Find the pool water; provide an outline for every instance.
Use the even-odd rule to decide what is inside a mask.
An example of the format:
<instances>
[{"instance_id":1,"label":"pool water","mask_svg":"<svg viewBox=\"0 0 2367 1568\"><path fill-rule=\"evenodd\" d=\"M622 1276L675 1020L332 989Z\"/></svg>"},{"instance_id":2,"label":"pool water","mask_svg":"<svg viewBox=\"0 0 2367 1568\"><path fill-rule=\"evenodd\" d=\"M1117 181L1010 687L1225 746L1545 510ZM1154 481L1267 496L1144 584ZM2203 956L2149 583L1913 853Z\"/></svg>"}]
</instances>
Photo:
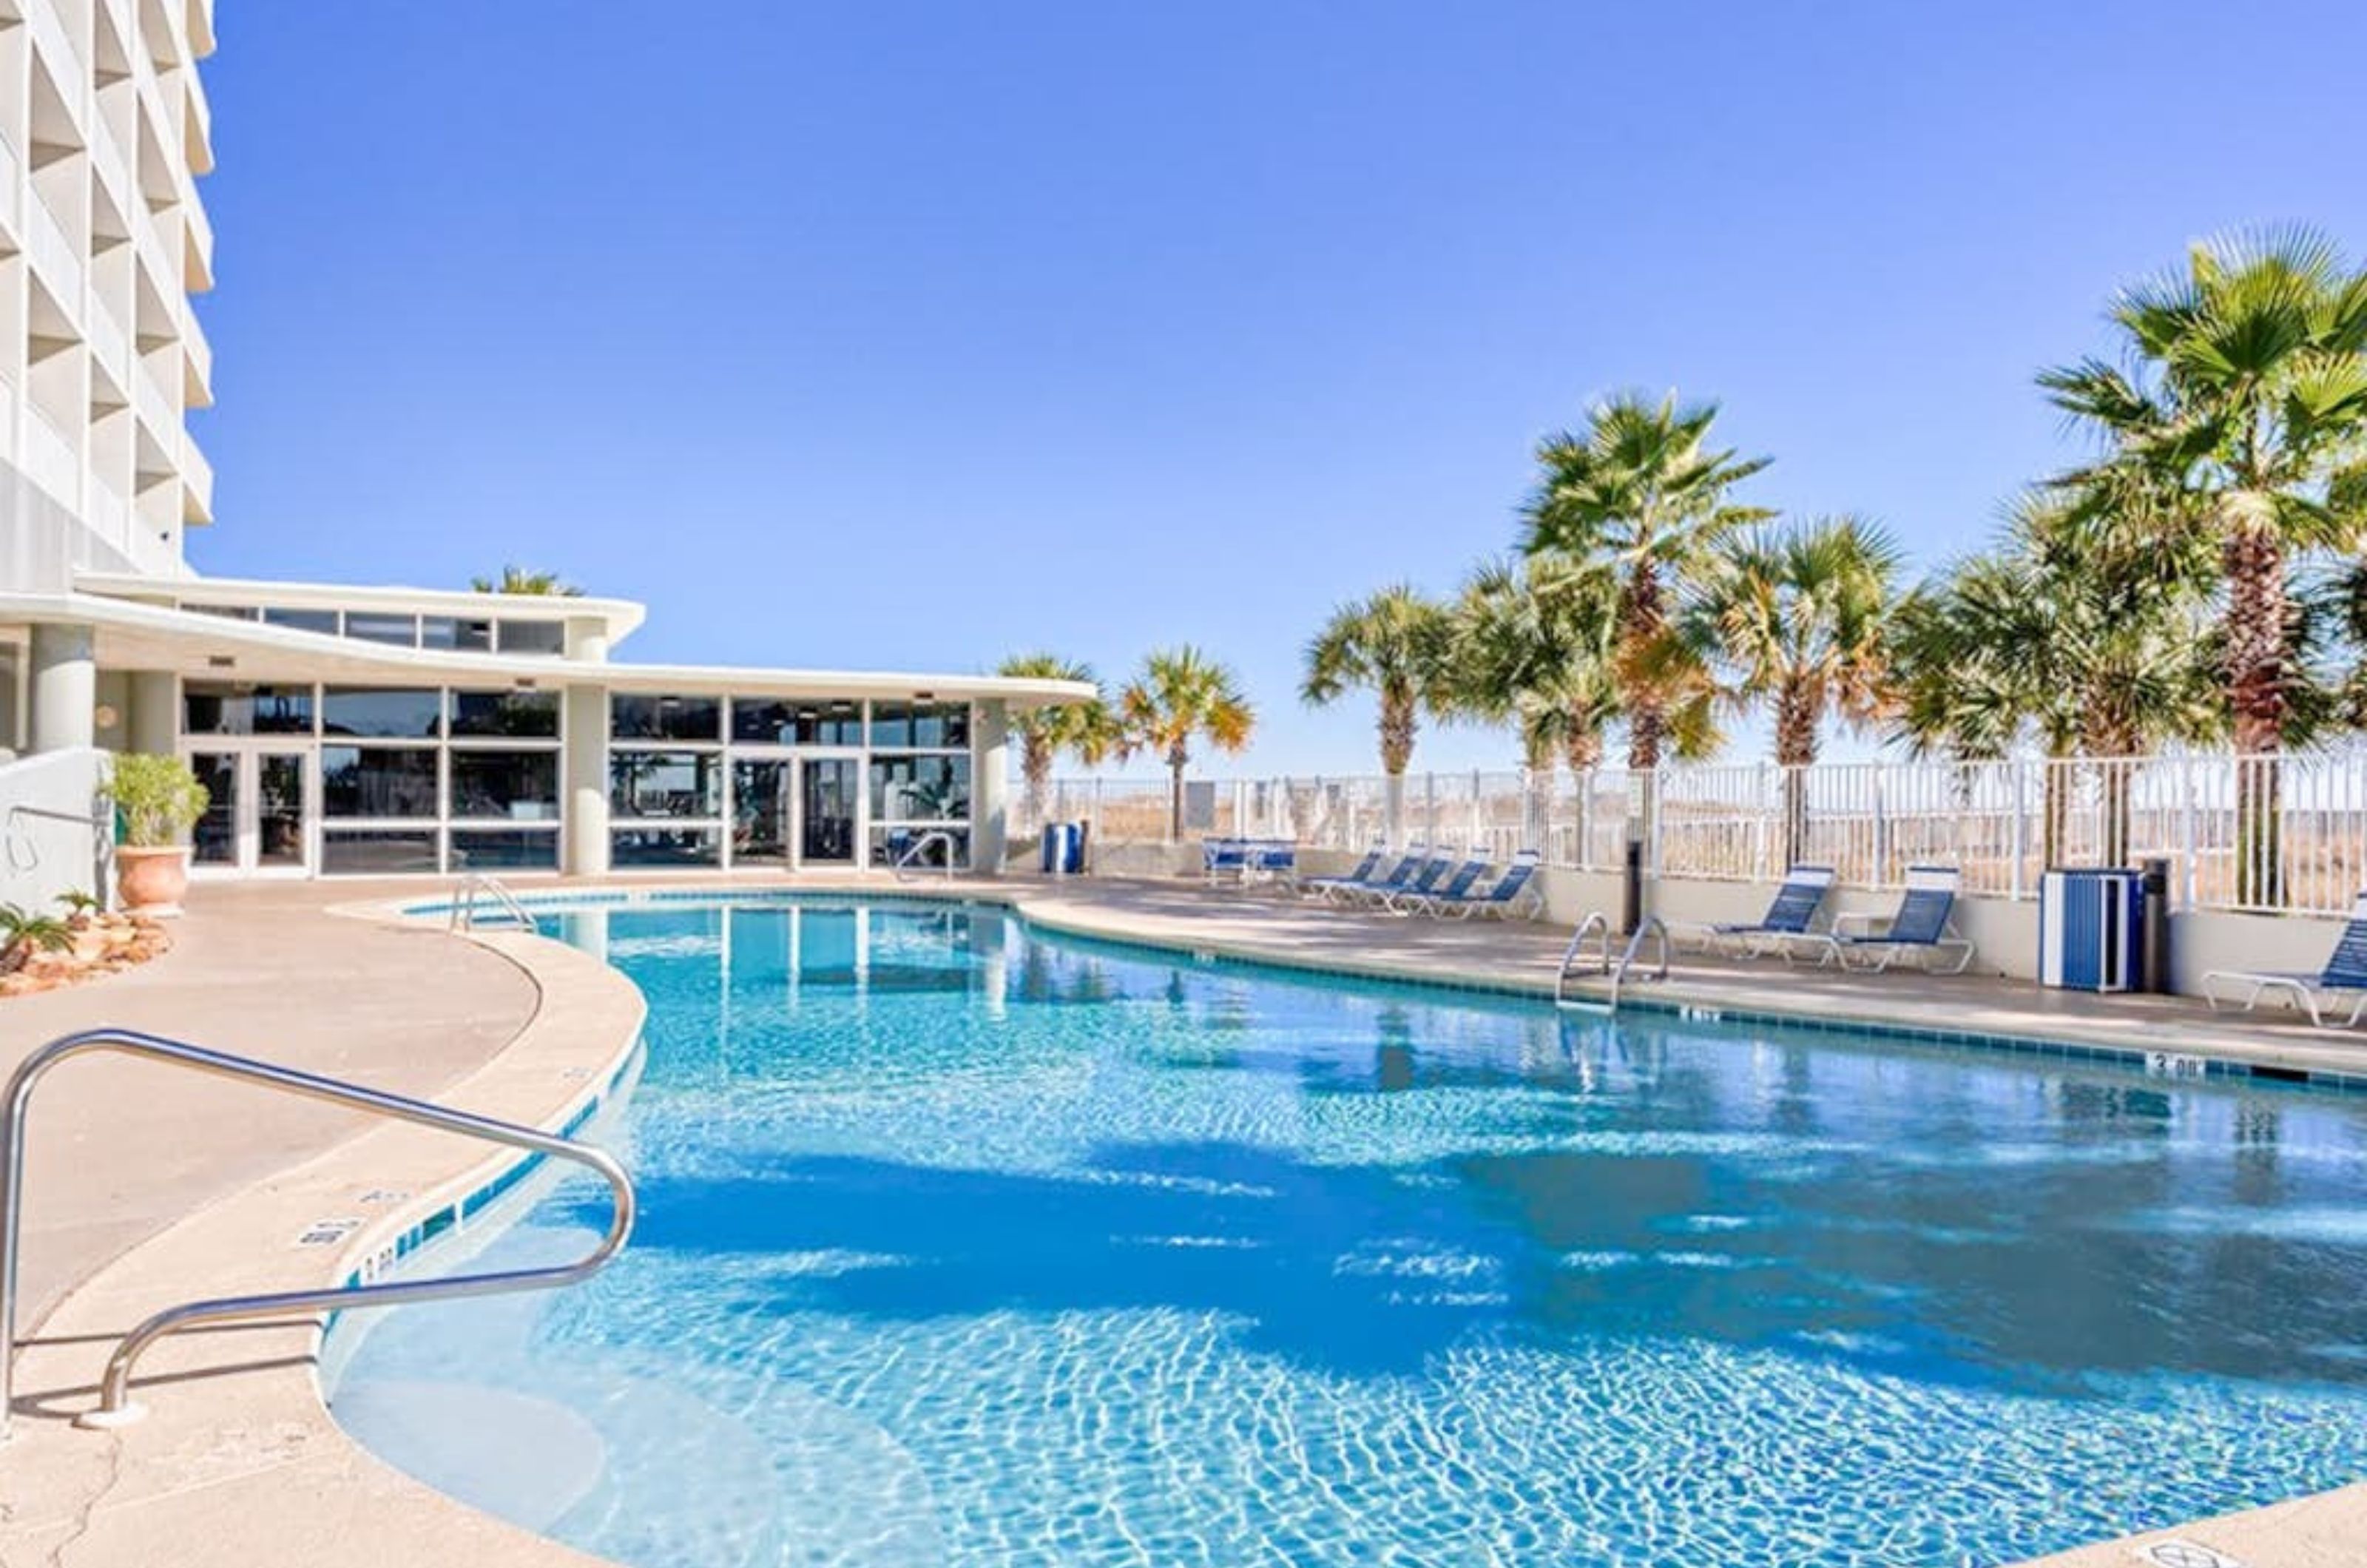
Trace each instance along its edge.
<instances>
[{"instance_id":1,"label":"pool water","mask_svg":"<svg viewBox=\"0 0 2367 1568\"><path fill-rule=\"evenodd\" d=\"M573 1292L403 1309L350 1345L334 1406L362 1439L436 1485L591 1551L649 1568L764 1564L1276 1564L1961 1565L1995 1563L2343 1483L2367 1472L2367 1100L2241 1081L2158 1080L2109 1066L1631 1012L1611 1021L1474 994L1322 980L1045 938L993 908L814 903L633 908L565 915L563 933L637 980L651 1002L646 1072L611 1137L638 1177L644 1219L625 1258ZM598 1187L564 1183L486 1247L491 1261L549 1260L587 1247L606 1220Z\"/></svg>"}]
</instances>

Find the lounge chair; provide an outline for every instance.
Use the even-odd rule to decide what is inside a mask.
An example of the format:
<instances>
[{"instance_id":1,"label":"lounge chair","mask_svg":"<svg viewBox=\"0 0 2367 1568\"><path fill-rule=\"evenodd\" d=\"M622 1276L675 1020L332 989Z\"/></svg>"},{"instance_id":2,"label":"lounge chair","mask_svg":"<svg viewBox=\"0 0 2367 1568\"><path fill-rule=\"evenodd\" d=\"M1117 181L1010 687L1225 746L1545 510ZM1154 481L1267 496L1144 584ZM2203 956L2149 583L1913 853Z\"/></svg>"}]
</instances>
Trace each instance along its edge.
<instances>
[{"instance_id":1,"label":"lounge chair","mask_svg":"<svg viewBox=\"0 0 2367 1568\"><path fill-rule=\"evenodd\" d=\"M1299 892L1328 899L1338 890L1366 886L1372 884L1387 852L1385 842L1376 842L1353 869L1345 874L1322 875L1299 879L1296 885Z\"/></svg>"},{"instance_id":2,"label":"lounge chair","mask_svg":"<svg viewBox=\"0 0 2367 1568\"><path fill-rule=\"evenodd\" d=\"M1383 888L1399 888L1430 860L1430 850L1416 842L1384 876L1375 876L1387 854L1377 845L1348 876L1311 876L1300 886L1327 902L1339 902Z\"/></svg>"},{"instance_id":3,"label":"lounge chair","mask_svg":"<svg viewBox=\"0 0 2367 1568\"><path fill-rule=\"evenodd\" d=\"M2327 1027L2327 1016L2345 997L2354 998L2339 1026L2354 1026L2367 1011L2367 892L2361 893L2326 964L2316 973L2225 970L2210 971L2202 977L2202 992L2213 1010L2236 998L2220 992L2244 987L2241 1008L2248 1013L2264 995L2271 991L2289 996L2315 1026Z\"/></svg>"},{"instance_id":4,"label":"lounge chair","mask_svg":"<svg viewBox=\"0 0 2367 1568\"><path fill-rule=\"evenodd\" d=\"M1924 865L1908 867L1906 886L1897 911L1886 920L1866 914L1846 914L1837 917L1830 933L1812 932L1779 939L1787 944L1804 943L1819 951L1819 962L1835 961L1842 967L1880 974L1912 954L1926 972L1949 975L1962 974L1975 958L1975 944L1956 932L1951 921L1961 874L1954 867ZM1954 953L1954 964L1941 967L1942 954Z\"/></svg>"},{"instance_id":5,"label":"lounge chair","mask_svg":"<svg viewBox=\"0 0 2367 1568\"><path fill-rule=\"evenodd\" d=\"M1245 858L1240 876L1245 884L1261 879L1274 879L1287 884L1295 882L1297 867L1296 842L1290 840L1263 839L1245 840Z\"/></svg>"},{"instance_id":6,"label":"lounge chair","mask_svg":"<svg viewBox=\"0 0 2367 1568\"><path fill-rule=\"evenodd\" d=\"M1226 874L1244 875L1249 864L1250 849L1246 841L1236 839L1209 838L1203 840L1204 871L1208 884L1213 886Z\"/></svg>"},{"instance_id":7,"label":"lounge chair","mask_svg":"<svg viewBox=\"0 0 2367 1568\"><path fill-rule=\"evenodd\" d=\"M1444 881L1427 886L1419 882L1380 898L1381 906L1392 913L1410 914L1428 908L1433 900L1463 897L1487 874L1491 863L1485 854L1469 855Z\"/></svg>"},{"instance_id":8,"label":"lounge chair","mask_svg":"<svg viewBox=\"0 0 2367 1568\"><path fill-rule=\"evenodd\" d=\"M1724 949L1751 958L1769 951L1780 952L1788 961L1793 952L1789 939L1818 936L1814 923L1837 874L1829 866L1795 865L1789 869L1762 918L1754 923L1670 922L1673 936L1693 939L1704 952Z\"/></svg>"},{"instance_id":9,"label":"lounge chair","mask_svg":"<svg viewBox=\"0 0 2367 1568\"><path fill-rule=\"evenodd\" d=\"M1423 897L1417 907L1421 913L1462 919L1479 917L1504 919L1518 910L1531 916L1542 908L1545 901L1538 875L1542 857L1535 851L1520 852L1489 887L1479 893L1444 891Z\"/></svg>"},{"instance_id":10,"label":"lounge chair","mask_svg":"<svg viewBox=\"0 0 2367 1568\"><path fill-rule=\"evenodd\" d=\"M1427 855L1422 864L1410 876L1394 886L1375 887L1351 897L1360 897L1376 905L1388 908L1395 899L1408 894L1424 894L1437 886L1455 864L1452 852L1441 850Z\"/></svg>"}]
</instances>

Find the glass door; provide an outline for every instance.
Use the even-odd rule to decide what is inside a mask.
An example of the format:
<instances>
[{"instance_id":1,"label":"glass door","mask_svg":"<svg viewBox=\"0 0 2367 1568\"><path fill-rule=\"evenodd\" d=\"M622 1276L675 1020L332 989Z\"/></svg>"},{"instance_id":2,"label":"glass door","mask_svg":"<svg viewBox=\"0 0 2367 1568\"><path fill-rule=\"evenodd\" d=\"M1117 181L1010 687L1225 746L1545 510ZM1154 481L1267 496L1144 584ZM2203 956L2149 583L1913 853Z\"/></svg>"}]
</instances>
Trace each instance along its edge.
<instances>
[{"instance_id":1,"label":"glass door","mask_svg":"<svg viewBox=\"0 0 2367 1568\"><path fill-rule=\"evenodd\" d=\"M281 745L191 751L188 761L209 795L209 804L193 832L193 865L210 871L241 874L300 876L311 872L314 756L311 748Z\"/></svg>"},{"instance_id":2,"label":"glass door","mask_svg":"<svg viewBox=\"0 0 2367 1568\"><path fill-rule=\"evenodd\" d=\"M253 856L248 868L259 874L305 874L311 870L309 799L312 756L308 749L259 750L253 753L254 777L249 797L254 802Z\"/></svg>"},{"instance_id":3,"label":"glass door","mask_svg":"<svg viewBox=\"0 0 2367 1568\"><path fill-rule=\"evenodd\" d=\"M855 859L860 826L861 766L859 759L849 757L804 758L798 765L800 773L799 863L852 864Z\"/></svg>"},{"instance_id":4,"label":"glass door","mask_svg":"<svg viewBox=\"0 0 2367 1568\"><path fill-rule=\"evenodd\" d=\"M239 787L242 758L239 752L197 751L188 760L198 781L208 791L209 803L193 831L192 866L236 870L241 866L239 822L243 796Z\"/></svg>"},{"instance_id":5,"label":"glass door","mask_svg":"<svg viewBox=\"0 0 2367 1568\"><path fill-rule=\"evenodd\" d=\"M787 760L775 758L742 758L733 761L731 773L731 863L735 865L787 865L793 837L794 797L791 786L794 768Z\"/></svg>"}]
</instances>

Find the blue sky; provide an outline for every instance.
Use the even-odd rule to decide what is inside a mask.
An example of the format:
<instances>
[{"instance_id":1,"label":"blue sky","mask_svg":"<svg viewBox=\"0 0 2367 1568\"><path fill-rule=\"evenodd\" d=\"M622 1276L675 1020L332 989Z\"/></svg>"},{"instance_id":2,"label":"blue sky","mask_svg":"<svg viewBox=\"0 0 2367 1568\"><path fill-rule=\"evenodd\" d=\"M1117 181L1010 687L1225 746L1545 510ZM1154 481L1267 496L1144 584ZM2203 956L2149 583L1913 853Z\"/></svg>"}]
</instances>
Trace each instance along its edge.
<instances>
[{"instance_id":1,"label":"blue sky","mask_svg":"<svg viewBox=\"0 0 2367 1568\"><path fill-rule=\"evenodd\" d=\"M424 8L386 0L225 5L210 85L220 171L208 184L221 284L199 307L218 351L217 403L198 426L219 473L218 525L190 547L201 571L449 586L512 559L651 604L634 658L970 671L1040 645L1122 674L1150 645L1194 639L1237 665L1265 717L1250 767L1370 769L1369 708L1308 715L1294 696L1302 643L1333 603L1398 577L1447 590L1475 558L1510 545L1535 443L1603 391L1635 385L1721 398L1729 439L1778 460L1749 493L1788 511L1873 513L1928 563L1979 540L2006 495L2067 453L2032 372L2099 346L2109 292L2225 226L2305 219L2367 250L2367 166L2347 125L2367 23L2356 4L1599 6L1574 4L804 5L531 0ZM1416 766L1509 765L1509 740L1469 729L1426 735Z\"/></svg>"}]
</instances>

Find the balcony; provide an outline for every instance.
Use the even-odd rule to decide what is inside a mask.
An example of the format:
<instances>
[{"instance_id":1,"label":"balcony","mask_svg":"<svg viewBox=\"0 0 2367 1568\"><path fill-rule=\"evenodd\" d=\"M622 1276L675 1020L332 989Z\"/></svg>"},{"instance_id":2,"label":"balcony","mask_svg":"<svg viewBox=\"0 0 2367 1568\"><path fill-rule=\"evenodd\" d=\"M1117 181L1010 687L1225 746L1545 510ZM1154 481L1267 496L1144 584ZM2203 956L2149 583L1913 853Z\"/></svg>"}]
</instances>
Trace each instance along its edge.
<instances>
[{"instance_id":1,"label":"balcony","mask_svg":"<svg viewBox=\"0 0 2367 1568\"><path fill-rule=\"evenodd\" d=\"M17 196L23 170L22 157L5 132L0 132L0 227L6 227L5 243L10 251L20 248L21 221L18 216Z\"/></svg>"},{"instance_id":2,"label":"balcony","mask_svg":"<svg viewBox=\"0 0 2367 1568\"><path fill-rule=\"evenodd\" d=\"M70 115L79 128L85 118L85 107L93 79L90 62L66 28L51 0L24 0L23 10L36 51L47 61L51 81L58 85Z\"/></svg>"},{"instance_id":3,"label":"balcony","mask_svg":"<svg viewBox=\"0 0 2367 1568\"><path fill-rule=\"evenodd\" d=\"M183 95L185 112L185 142L190 174L201 176L211 173L215 165L210 127L210 108L202 85L194 70L187 70Z\"/></svg>"},{"instance_id":4,"label":"balcony","mask_svg":"<svg viewBox=\"0 0 2367 1568\"><path fill-rule=\"evenodd\" d=\"M103 481L93 476L88 481L84 516L86 523L100 537L119 549L128 558L134 553L133 513L130 502Z\"/></svg>"},{"instance_id":5,"label":"balcony","mask_svg":"<svg viewBox=\"0 0 2367 1568\"><path fill-rule=\"evenodd\" d=\"M73 444L53 425L37 405L28 404L22 428L21 452L25 472L45 491L70 509L78 507L82 468Z\"/></svg>"},{"instance_id":6,"label":"balcony","mask_svg":"<svg viewBox=\"0 0 2367 1568\"><path fill-rule=\"evenodd\" d=\"M195 442L183 433L180 466L183 489L183 519L187 524L207 524L213 520L212 502L214 487L214 475L210 464Z\"/></svg>"},{"instance_id":7,"label":"balcony","mask_svg":"<svg viewBox=\"0 0 2367 1568\"><path fill-rule=\"evenodd\" d=\"M136 251L158 294L166 301L177 301L185 293L181 270L176 264L162 230L163 219L149 210L144 203L137 204L128 221Z\"/></svg>"},{"instance_id":8,"label":"balcony","mask_svg":"<svg viewBox=\"0 0 2367 1568\"><path fill-rule=\"evenodd\" d=\"M212 352L195 312L191 310L184 316L182 342L184 355L184 408L211 407L213 400L211 387Z\"/></svg>"},{"instance_id":9,"label":"balcony","mask_svg":"<svg viewBox=\"0 0 2367 1568\"><path fill-rule=\"evenodd\" d=\"M85 334L95 364L103 369L114 388L127 389L130 375L131 354L129 340L112 310L95 295L87 302L84 319Z\"/></svg>"},{"instance_id":10,"label":"balcony","mask_svg":"<svg viewBox=\"0 0 2367 1568\"><path fill-rule=\"evenodd\" d=\"M142 362L130 378L133 403L140 418L147 423L160 445L168 452L177 448L182 429L178 408L159 383L147 363Z\"/></svg>"},{"instance_id":11,"label":"balcony","mask_svg":"<svg viewBox=\"0 0 2367 1568\"><path fill-rule=\"evenodd\" d=\"M45 202L37 193L26 203L24 226L27 251L36 275L71 318L79 319L82 313L84 270L77 251Z\"/></svg>"},{"instance_id":12,"label":"balcony","mask_svg":"<svg viewBox=\"0 0 2367 1568\"><path fill-rule=\"evenodd\" d=\"M192 197L179 204L184 224L184 261L186 291L192 293L203 293L210 290L214 282L212 265L215 241L212 228L201 202Z\"/></svg>"},{"instance_id":13,"label":"balcony","mask_svg":"<svg viewBox=\"0 0 2367 1568\"><path fill-rule=\"evenodd\" d=\"M96 177L119 212L130 213L134 200L129 193L134 167L108 126L103 114L92 116L90 127L90 161Z\"/></svg>"}]
</instances>

